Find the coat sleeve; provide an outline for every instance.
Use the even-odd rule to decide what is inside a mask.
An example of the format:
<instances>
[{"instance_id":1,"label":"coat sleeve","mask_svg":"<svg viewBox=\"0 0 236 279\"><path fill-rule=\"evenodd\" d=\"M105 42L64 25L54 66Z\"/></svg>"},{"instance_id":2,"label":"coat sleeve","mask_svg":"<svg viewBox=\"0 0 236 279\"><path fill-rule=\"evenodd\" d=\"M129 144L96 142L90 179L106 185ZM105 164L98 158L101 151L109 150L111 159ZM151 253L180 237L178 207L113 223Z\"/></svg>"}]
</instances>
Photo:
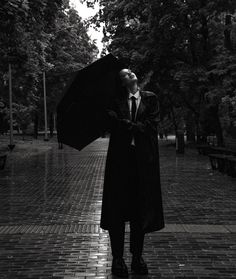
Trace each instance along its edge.
<instances>
[{"instance_id":1,"label":"coat sleeve","mask_svg":"<svg viewBox=\"0 0 236 279\"><path fill-rule=\"evenodd\" d=\"M103 117L105 121L105 130L109 132L111 132L112 129L120 129L124 130L131 131L132 124L131 121L130 121L126 119L122 119L118 117L117 110L118 110L116 106L115 101L111 106L104 111L104 117Z\"/></svg>"},{"instance_id":2,"label":"coat sleeve","mask_svg":"<svg viewBox=\"0 0 236 279\"><path fill-rule=\"evenodd\" d=\"M109 132L113 129L117 129L132 132L132 124L133 124L130 120L126 119L124 119L118 118L117 113L113 110L109 110L111 109L107 110L106 111L106 123L107 131L109 131Z\"/></svg>"},{"instance_id":3,"label":"coat sleeve","mask_svg":"<svg viewBox=\"0 0 236 279\"><path fill-rule=\"evenodd\" d=\"M140 121L135 122L137 123L132 123L132 128L131 128L133 133L149 133L147 134L157 133L157 128L159 120L159 106L157 96L153 94L150 98L149 96L149 106L147 115L145 120Z\"/></svg>"}]
</instances>

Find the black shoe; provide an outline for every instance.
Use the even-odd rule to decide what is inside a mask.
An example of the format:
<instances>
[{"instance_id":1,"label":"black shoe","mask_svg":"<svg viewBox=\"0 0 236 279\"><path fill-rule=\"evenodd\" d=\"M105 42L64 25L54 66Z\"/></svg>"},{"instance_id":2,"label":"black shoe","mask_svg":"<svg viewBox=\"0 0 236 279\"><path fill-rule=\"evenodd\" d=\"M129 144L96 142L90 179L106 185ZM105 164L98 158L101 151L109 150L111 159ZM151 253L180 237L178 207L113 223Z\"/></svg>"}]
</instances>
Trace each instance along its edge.
<instances>
[{"instance_id":1,"label":"black shoe","mask_svg":"<svg viewBox=\"0 0 236 279\"><path fill-rule=\"evenodd\" d=\"M118 277L127 278L128 276L128 269L125 263L123 258L113 258L112 265L112 274L118 276Z\"/></svg>"},{"instance_id":2,"label":"black shoe","mask_svg":"<svg viewBox=\"0 0 236 279\"><path fill-rule=\"evenodd\" d=\"M131 265L131 269L135 274L142 275L147 275L148 273L148 269L146 264L141 256L137 257L138 256L133 256Z\"/></svg>"}]
</instances>

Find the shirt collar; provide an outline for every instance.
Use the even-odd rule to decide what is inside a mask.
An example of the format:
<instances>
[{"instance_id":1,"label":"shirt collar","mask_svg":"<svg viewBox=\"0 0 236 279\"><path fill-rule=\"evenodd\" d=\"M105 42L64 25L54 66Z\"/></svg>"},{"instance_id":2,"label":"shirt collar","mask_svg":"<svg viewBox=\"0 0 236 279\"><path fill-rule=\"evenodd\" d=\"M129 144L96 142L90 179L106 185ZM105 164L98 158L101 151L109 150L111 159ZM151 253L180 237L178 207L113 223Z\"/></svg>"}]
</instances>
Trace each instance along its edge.
<instances>
[{"instance_id":1,"label":"shirt collar","mask_svg":"<svg viewBox=\"0 0 236 279\"><path fill-rule=\"evenodd\" d=\"M140 96L140 91L138 90L135 94L129 93L129 98L128 96L129 99L134 96L137 100Z\"/></svg>"}]
</instances>

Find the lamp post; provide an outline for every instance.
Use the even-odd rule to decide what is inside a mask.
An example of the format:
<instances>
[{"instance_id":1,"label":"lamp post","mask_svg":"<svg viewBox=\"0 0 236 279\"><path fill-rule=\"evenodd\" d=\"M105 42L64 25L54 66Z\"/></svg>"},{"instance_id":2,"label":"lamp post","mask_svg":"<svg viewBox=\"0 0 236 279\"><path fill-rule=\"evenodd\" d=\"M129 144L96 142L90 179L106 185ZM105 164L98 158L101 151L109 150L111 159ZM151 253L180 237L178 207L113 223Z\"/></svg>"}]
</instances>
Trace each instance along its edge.
<instances>
[{"instance_id":1,"label":"lamp post","mask_svg":"<svg viewBox=\"0 0 236 279\"><path fill-rule=\"evenodd\" d=\"M13 139L13 120L12 103L12 78L11 63L9 63L9 93L9 112L10 118L9 116L10 120L10 142L8 146L10 150L13 150L15 146Z\"/></svg>"},{"instance_id":2,"label":"lamp post","mask_svg":"<svg viewBox=\"0 0 236 279\"><path fill-rule=\"evenodd\" d=\"M48 135L47 120L47 102L46 97L47 99L46 92L46 83L45 70L43 73L43 85L44 101L44 116L45 128L45 132L44 141L48 141Z\"/></svg>"}]
</instances>

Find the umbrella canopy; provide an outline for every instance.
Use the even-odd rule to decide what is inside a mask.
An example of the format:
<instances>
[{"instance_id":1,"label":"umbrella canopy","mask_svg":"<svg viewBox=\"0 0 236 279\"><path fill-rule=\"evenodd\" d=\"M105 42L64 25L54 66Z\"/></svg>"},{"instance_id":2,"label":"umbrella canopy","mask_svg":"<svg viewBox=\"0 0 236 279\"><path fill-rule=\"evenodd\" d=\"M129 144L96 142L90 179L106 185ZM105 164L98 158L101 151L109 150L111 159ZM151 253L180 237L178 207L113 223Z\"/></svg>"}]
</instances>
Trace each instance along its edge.
<instances>
[{"instance_id":1,"label":"umbrella canopy","mask_svg":"<svg viewBox=\"0 0 236 279\"><path fill-rule=\"evenodd\" d=\"M66 87L64 96L58 105L57 110L57 131L58 141L80 150L96 139L101 136L101 131L104 127L103 112L109 105L116 93L117 81L118 72L123 68L123 66L118 59L111 54L109 54L86 67L76 72L73 76L68 86Z\"/></svg>"}]
</instances>

